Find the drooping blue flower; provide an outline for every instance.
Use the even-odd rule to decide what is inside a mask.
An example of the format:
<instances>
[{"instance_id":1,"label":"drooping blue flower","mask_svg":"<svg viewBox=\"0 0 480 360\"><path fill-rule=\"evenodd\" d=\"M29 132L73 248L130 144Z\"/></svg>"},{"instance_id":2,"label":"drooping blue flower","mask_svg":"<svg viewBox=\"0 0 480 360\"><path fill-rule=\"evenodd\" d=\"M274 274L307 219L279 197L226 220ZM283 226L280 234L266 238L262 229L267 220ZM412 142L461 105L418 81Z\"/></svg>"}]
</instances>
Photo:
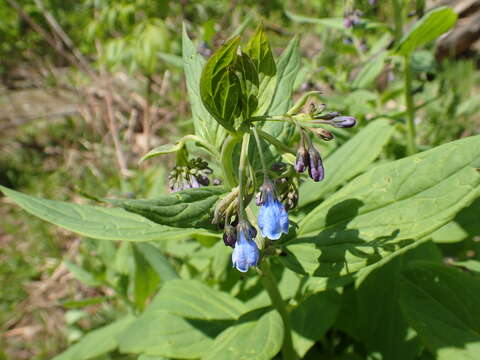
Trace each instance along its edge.
<instances>
[{"instance_id":1,"label":"drooping blue flower","mask_svg":"<svg viewBox=\"0 0 480 360\"><path fill-rule=\"evenodd\" d=\"M280 238L283 233L287 234L289 224L288 215L284 205L276 198L273 185L268 179L262 186L261 207L258 216L258 223L262 236L272 240L276 240Z\"/></svg>"},{"instance_id":2,"label":"drooping blue flower","mask_svg":"<svg viewBox=\"0 0 480 360\"><path fill-rule=\"evenodd\" d=\"M253 239L256 235L256 231L251 225L246 222L238 223L237 230L237 239L232 255L232 259L233 265L238 270L242 272L247 272L250 267L258 264L260 253L258 247Z\"/></svg>"}]
</instances>

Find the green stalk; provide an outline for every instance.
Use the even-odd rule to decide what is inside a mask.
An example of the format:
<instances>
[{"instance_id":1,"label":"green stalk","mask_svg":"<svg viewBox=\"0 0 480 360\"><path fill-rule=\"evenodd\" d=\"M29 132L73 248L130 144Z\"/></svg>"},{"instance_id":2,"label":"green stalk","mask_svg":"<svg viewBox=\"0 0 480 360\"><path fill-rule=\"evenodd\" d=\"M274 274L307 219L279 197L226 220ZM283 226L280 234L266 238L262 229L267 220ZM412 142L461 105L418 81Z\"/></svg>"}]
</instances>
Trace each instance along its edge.
<instances>
[{"instance_id":1,"label":"green stalk","mask_svg":"<svg viewBox=\"0 0 480 360\"><path fill-rule=\"evenodd\" d=\"M394 14L395 28L395 42L397 45L403 35L403 20L402 1L400 0L391 0Z\"/></svg>"},{"instance_id":2,"label":"green stalk","mask_svg":"<svg viewBox=\"0 0 480 360\"><path fill-rule=\"evenodd\" d=\"M282 348L282 360L297 360L298 357L293 347L292 336L292 332L290 318L278 287L277 282L271 270L267 259L263 259L261 267L263 274L261 278L264 286L267 291L273 305L280 315L282 319L284 327L284 336Z\"/></svg>"},{"instance_id":3,"label":"green stalk","mask_svg":"<svg viewBox=\"0 0 480 360\"><path fill-rule=\"evenodd\" d=\"M260 159L265 181L268 177L268 172L261 145L260 138L258 134L257 128L254 125L253 130L253 131L255 138Z\"/></svg>"},{"instance_id":4,"label":"green stalk","mask_svg":"<svg viewBox=\"0 0 480 360\"><path fill-rule=\"evenodd\" d=\"M233 167L233 151L240 138L229 135L224 142L220 156L220 163L224 177L225 181L225 185L230 189L234 188L237 183L235 177L235 173Z\"/></svg>"},{"instance_id":5,"label":"green stalk","mask_svg":"<svg viewBox=\"0 0 480 360\"><path fill-rule=\"evenodd\" d=\"M404 57L404 79L405 97L407 109L407 154L411 155L417 152L416 145L416 132L414 118L415 120L415 110L413 98L412 87L412 76L410 66L410 59L409 55Z\"/></svg>"},{"instance_id":6,"label":"green stalk","mask_svg":"<svg viewBox=\"0 0 480 360\"><path fill-rule=\"evenodd\" d=\"M248 155L248 150L250 137L250 133L245 133L243 136L239 165L239 175L238 173L239 181L239 191L238 210L239 222L243 221L246 217L244 203L243 201L244 197L244 180L245 166Z\"/></svg>"}]
</instances>

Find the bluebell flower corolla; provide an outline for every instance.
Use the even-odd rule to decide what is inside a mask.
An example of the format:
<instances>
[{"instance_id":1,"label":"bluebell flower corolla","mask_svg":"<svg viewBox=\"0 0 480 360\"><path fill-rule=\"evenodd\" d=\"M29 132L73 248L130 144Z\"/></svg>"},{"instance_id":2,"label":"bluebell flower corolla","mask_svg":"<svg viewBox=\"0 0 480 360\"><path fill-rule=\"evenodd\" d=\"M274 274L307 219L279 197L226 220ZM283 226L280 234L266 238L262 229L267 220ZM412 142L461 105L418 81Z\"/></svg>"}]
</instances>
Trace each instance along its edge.
<instances>
[{"instance_id":1,"label":"bluebell flower corolla","mask_svg":"<svg viewBox=\"0 0 480 360\"><path fill-rule=\"evenodd\" d=\"M262 201L257 220L262 236L271 240L276 240L280 238L283 233L288 234L289 221L287 212L284 205L276 198L274 188L269 180L262 185Z\"/></svg>"},{"instance_id":2,"label":"bluebell flower corolla","mask_svg":"<svg viewBox=\"0 0 480 360\"><path fill-rule=\"evenodd\" d=\"M232 262L234 267L238 270L242 272L247 272L251 266L257 266L260 256L260 252L257 245L253 239L257 235L255 230L249 223L243 222L245 223L240 223L237 227L237 238L232 255Z\"/></svg>"}]
</instances>

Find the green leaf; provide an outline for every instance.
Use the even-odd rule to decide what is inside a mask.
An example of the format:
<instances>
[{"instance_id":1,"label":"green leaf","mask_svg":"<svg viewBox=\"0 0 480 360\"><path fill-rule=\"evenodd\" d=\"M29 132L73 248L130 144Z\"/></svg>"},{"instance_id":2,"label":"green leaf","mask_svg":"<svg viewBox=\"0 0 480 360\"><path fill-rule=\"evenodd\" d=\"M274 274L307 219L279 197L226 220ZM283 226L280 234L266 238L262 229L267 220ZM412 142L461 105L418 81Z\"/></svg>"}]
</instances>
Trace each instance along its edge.
<instances>
[{"instance_id":1,"label":"green leaf","mask_svg":"<svg viewBox=\"0 0 480 360\"><path fill-rule=\"evenodd\" d=\"M181 229L157 224L139 215L117 208L109 208L71 203L37 198L0 186L5 195L26 211L44 220L84 236L102 240L146 241L183 239L197 233L204 234L212 234L206 230L186 228Z\"/></svg>"},{"instance_id":2,"label":"green leaf","mask_svg":"<svg viewBox=\"0 0 480 360\"><path fill-rule=\"evenodd\" d=\"M214 207L221 195L225 193L225 189L220 186L211 186L184 190L170 194L160 196L154 199L140 199L136 200L132 199L119 200L115 199L107 199L108 202L116 206L122 207L127 211L141 215L150 220L159 224L183 228L214 227L211 223L213 214Z\"/></svg>"},{"instance_id":3,"label":"green leaf","mask_svg":"<svg viewBox=\"0 0 480 360\"><path fill-rule=\"evenodd\" d=\"M237 50L241 39L237 37L227 42L216 51L207 62L203 69L200 80L200 96L205 107L215 119L224 127L229 130L234 131L239 127L234 123L240 112L241 88L240 81L234 72L233 67L237 58Z\"/></svg>"},{"instance_id":4,"label":"green leaf","mask_svg":"<svg viewBox=\"0 0 480 360\"><path fill-rule=\"evenodd\" d=\"M202 138L208 143L219 149L226 135L225 129L214 119L203 105L200 94L200 78L205 61L202 56L198 54L194 45L188 36L186 31L185 24L183 24L182 41L182 53L183 63L189 100L192 108L192 115L196 134Z\"/></svg>"},{"instance_id":5,"label":"green leaf","mask_svg":"<svg viewBox=\"0 0 480 360\"><path fill-rule=\"evenodd\" d=\"M408 263L420 259L426 259L439 262L443 260L440 251L432 242L427 242L393 259L382 266L367 272L360 271L355 281L355 287L348 288L343 294L342 310L337 321L337 326L359 341L366 345L368 349L382 354L382 359L389 360L414 360L419 351L421 344L414 330L410 327L402 314L398 300L399 294L399 276L401 271Z\"/></svg>"},{"instance_id":6,"label":"green leaf","mask_svg":"<svg viewBox=\"0 0 480 360\"><path fill-rule=\"evenodd\" d=\"M160 356L176 358L193 359L199 358L208 352L208 348L213 342L213 338L229 325L223 321L206 321L187 319L167 313L161 309L149 307L132 325L119 335L118 340L120 352L129 353L143 354L151 356Z\"/></svg>"},{"instance_id":7,"label":"green leaf","mask_svg":"<svg viewBox=\"0 0 480 360\"><path fill-rule=\"evenodd\" d=\"M433 233L431 237L436 243L452 243L464 241L480 235L480 223L478 220L478 216L480 213L480 198L478 198L469 206L463 209L457 214L452 222L450 222Z\"/></svg>"},{"instance_id":8,"label":"green leaf","mask_svg":"<svg viewBox=\"0 0 480 360\"><path fill-rule=\"evenodd\" d=\"M301 64L301 59L299 49L299 38L295 36L289 43L287 47L282 53L278 60L277 67L277 83L275 92L269 108L266 114L273 115L284 115L290 109L292 102L293 86ZM280 122L266 122L262 128L263 131L269 134L281 142L287 143L293 133L294 129L290 123Z\"/></svg>"},{"instance_id":9,"label":"green leaf","mask_svg":"<svg viewBox=\"0 0 480 360\"><path fill-rule=\"evenodd\" d=\"M177 273L163 253L159 249L152 245L148 243L137 243L136 247L150 264L160 277L163 282L165 282L179 278Z\"/></svg>"},{"instance_id":10,"label":"green leaf","mask_svg":"<svg viewBox=\"0 0 480 360\"><path fill-rule=\"evenodd\" d=\"M196 280L172 280L165 284L160 292L152 302L151 306L176 315L192 319L211 320L227 320L238 319L246 310L245 305L237 299L226 293L215 290L208 286Z\"/></svg>"},{"instance_id":11,"label":"green leaf","mask_svg":"<svg viewBox=\"0 0 480 360\"><path fill-rule=\"evenodd\" d=\"M159 283L159 279L158 275L147 261L143 255L136 246L133 246L133 251L135 263L134 280L134 302L137 309L143 310L147 299L155 292Z\"/></svg>"},{"instance_id":12,"label":"green leaf","mask_svg":"<svg viewBox=\"0 0 480 360\"><path fill-rule=\"evenodd\" d=\"M343 145L326 159L324 164L326 175L324 180L320 183L316 183L308 180L304 182L300 188L299 197L299 208L321 199L327 194L346 182L366 169L381 153L386 143L388 143L393 133L394 127L385 119L380 119L370 123L356 135Z\"/></svg>"},{"instance_id":13,"label":"green leaf","mask_svg":"<svg viewBox=\"0 0 480 360\"><path fill-rule=\"evenodd\" d=\"M160 356L141 355L140 355L137 360L168 360L167 358Z\"/></svg>"},{"instance_id":14,"label":"green leaf","mask_svg":"<svg viewBox=\"0 0 480 360\"><path fill-rule=\"evenodd\" d=\"M175 144L168 144L162 145L153 149L150 151L139 160L139 162L143 162L143 161L157 156L166 154L170 153L174 153L180 150L184 145L183 143L179 142Z\"/></svg>"},{"instance_id":15,"label":"green leaf","mask_svg":"<svg viewBox=\"0 0 480 360\"><path fill-rule=\"evenodd\" d=\"M455 24L457 19L457 15L451 8L445 7L438 7L428 13L417 22L412 28L400 41L396 51L398 54L406 56L411 54L417 47L425 44L436 39L438 37L452 28Z\"/></svg>"},{"instance_id":16,"label":"green leaf","mask_svg":"<svg viewBox=\"0 0 480 360\"><path fill-rule=\"evenodd\" d=\"M201 360L231 360L244 359L267 360L272 359L280 350L283 339L283 324L280 316L276 310L272 310L263 314L258 311L249 312L243 316L234 324L217 336Z\"/></svg>"},{"instance_id":17,"label":"green leaf","mask_svg":"<svg viewBox=\"0 0 480 360\"><path fill-rule=\"evenodd\" d=\"M241 53L237 58L235 65L237 75L240 80L241 90L242 95L241 99L242 103L242 110L244 119L249 119L258 107L259 79L257 70L252 60L247 54Z\"/></svg>"},{"instance_id":18,"label":"green leaf","mask_svg":"<svg viewBox=\"0 0 480 360\"><path fill-rule=\"evenodd\" d=\"M343 31L345 31L344 23L344 19L339 17L340 18L314 18L301 15L295 14L285 9L285 13L291 20L302 23L310 23L324 26Z\"/></svg>"},{"instance_id":19,"label":"green leaf","mask_svg":"<svg viewBox=\"0 0 480 360\"><path fill-rule=\"evenodd\" d=\"M352 84L352 88L365 88L375 81L375 80L380 74L384 68L386 59L387 59L388 55L386 52L382 52L374 57L373 59L369 59L365 65L355 78Z\"/></svg>"},{"instance_id":20,"label":"green leaf","mask_svg":"<svg viewBox=\"0 0 480 360\"><path fill-rule=\"evenodd\" d=\"M335 291L326 291L310 296L304 300L295 308L291 311L290 315L292 327L292 336L293 344L297 354L302 358L313 345L316 341L320 340L335 321L341 302L341 298Z\"/></svg>"},{"instance_id":21,"label":"green leaf","mask_svg":"<svg viewBox=\"0 0 480 360\"><path fill-rule=\"evenodd\" d=\"M245 47L245 53L249 55L253 62L257 71L259 80L258 101L258 109L253 115L261 116L265 114L269 108L275 93L277 83L276 72L276 65L270 46L268 38L264 30L263 25L260 25Z\"/></svg>"},{"instance_id":22,"label":"green leaf","mask_svg":"<svg viewBox=\"0 0 480 360\"><path fill-rule=\"evenodd\" d=\"M285 246L289 254L280 259L294 271L321 276L333 276L351 273L372 264L410 244L417 242L453 219L457 212L471 203L479 195L480 175L476 169L480 164L480 135L452 142L422 153L376 167L358 177L313 210L300 222L297 238L288 241Z\"/></svg>"},{"instance_id":23,"label":"green leaf","mask_svg":"<svg viewBox=\"0 0 480 360\"><path fill-rule=\"evenodd\" d=\"M400 304L404 314L429 350L436 355L439 360L463 359L467 360L476 359L480 351L480 297L480 280L455 269L439 264L419 261L410 264L408 268L403 271L400 283Z\"/></svg>"},{"instance_id":24,"label":"green leaf","mask_svg":"<svg viewBox=\"0 0 480 360\"><path fill-rule=\"evenodd\" d=\"M108 325L92 331L79 340L80 341L66 350L66 351L55 357L51 360L85 360L94 358L112 351L117 348L118 344L116 340L116 335L120 333L136 319L130 315L127 316Z\"/></svg>"},{"instance_id":25,"label":"green leaf","mask_svg":"<svg viewBox=\"0 0 480 360\"><path fill-rule=\"evenodd\" d=\"M196 280L174 280L167 282L146 310L119 338L121 352L136 353L177 358L198 358L208 353L209 344L213 343L213 338L226 328L246 310L245 306L231 295L212 289Z\"/></svg>"},{"instance_id":26,"label":"green leaf","mask_svg":"<svg viewBox=\"0 0 480 360\"><path fill-rule=\"evenodd\" d=\"M81 267L67 260L63 260L65 261L63 262L68 269L74 276L75 278L86 285L94 287L102 285L102 284L98 279L97 280L93 274L87 271Z\"/></svg>"}]
</instances>

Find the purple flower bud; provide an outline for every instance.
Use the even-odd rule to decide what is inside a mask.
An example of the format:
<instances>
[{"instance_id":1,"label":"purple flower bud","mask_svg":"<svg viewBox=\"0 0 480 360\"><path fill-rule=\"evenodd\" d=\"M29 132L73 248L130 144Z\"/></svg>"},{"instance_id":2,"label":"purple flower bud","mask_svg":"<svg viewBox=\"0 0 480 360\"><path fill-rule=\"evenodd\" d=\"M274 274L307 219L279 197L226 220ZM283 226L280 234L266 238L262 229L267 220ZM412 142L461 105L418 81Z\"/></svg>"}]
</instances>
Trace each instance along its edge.
<instances>
[{"instance_id":1,"label":"purple flower bud","mask_svg":"<svg viewBox=\"0 0 480 360\"><path fill-rule=\"evenodd\" d=\"M333 118L331 122L332 125L338 128L350 128L356 125L356 120L354 117L350 116L338 116L334 118Z\"/></svg>"},{"instance_id":2,"label":"purple flower bud","mask_svg":"<svg viewBox=\"0 0 480 360\"><path fill-rule=\"evenodd\" d=\"M195 175L191 175L189 176L190 178L190 183L192 188L199 188L200 186L200 185L196 176Z\"/></svg>"},{"instance_id":3,"label":"purple flower bud","mask_svg":"<svg viewBox=\"0 0 480 360\"><path fill-rule=\"evenodd\" d=\"M237 238L237 234L236 229L234 226L227 224L224 231L223 238L224 244L233 248L235 247L235 245Z\"/></svg>"},{"instance_id":4,"label":"purple flower bud","mask_svg":"<svg viewBox=\"0 0 480 360\"><path fill-rule=\"evenodd\" d=\"M353 21L350 16L346 16L344 19L344 20L343 24L346 29L351 28L353 25Z\"/></svg>"},{"instance_id":5,"label":"purple flower bud","mask_svg":"<svg viewBox=\"0 0 480 360\"><path fill-rule=\"evenodd\" d=\"M296 161L294 167L297 172L301 173L305 171L308 163L309 161L309 155L305 148L304 149L303 144L298 150L296 156Z\"/></svg>"},{"instance_id":6,"label":"purple flower bud","mask_svg":"<svg viewBox=\"0 0 480 360\"><path fill-rule=\"evenodd\" d=\"M310 147L308 151L310 159L310 160L308 168L309 172L309 176L316 182L320 181L324 179L324 170L322 160L320 154L316 148L315 150L314 146Z\"/></svg>"},{"instance_id":7,"label":"purple flower bud","mask_svg":"<svg viewBox=\"0 0 480 360\"><path fill-rule=\"evenodd\" d=\"M332 112L322 115L318 115L314 117L315 119L330 120L340 115L340 113L338 112Z\"/></svg>"}]
</instances>

